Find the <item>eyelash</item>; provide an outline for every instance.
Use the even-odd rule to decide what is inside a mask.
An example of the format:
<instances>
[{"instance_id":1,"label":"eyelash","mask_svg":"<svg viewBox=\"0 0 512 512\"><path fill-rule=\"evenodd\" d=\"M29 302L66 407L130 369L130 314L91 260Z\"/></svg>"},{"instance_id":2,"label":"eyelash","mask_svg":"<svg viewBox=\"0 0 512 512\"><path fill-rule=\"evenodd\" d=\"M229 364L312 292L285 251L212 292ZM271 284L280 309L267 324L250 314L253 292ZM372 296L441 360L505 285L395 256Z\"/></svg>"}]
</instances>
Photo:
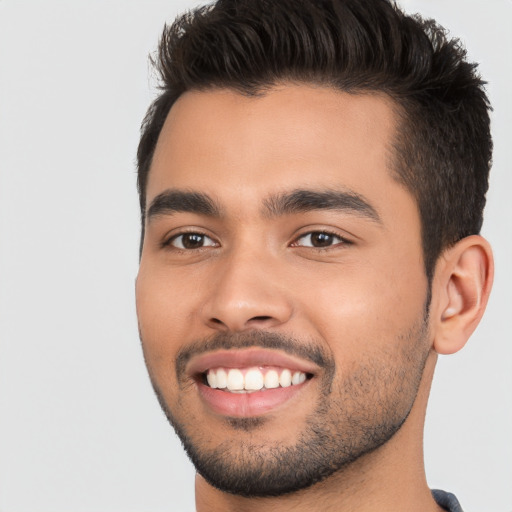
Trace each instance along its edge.
<instances>
[{"instance_id":1,"label":"eyelash","mask_svg":"<svg viewBox=\"0 0 512 512\"><path fill-rule=\"evenodd\" d=\"M335 232L325 230L313 230L304 233L295 238L294 241L289 245L292 247L305 247L316 250L321 251L332 249L333 247L351 245L354 243ZM209 247L217 247L219 244L211 237L199 231L186 231L174 235L167 239L162 243L162 247L178 251L186 252L203 249ZM314 235L326 235L340 241L325 246L303 245L299 245L298 242L302 239L313 236ZM208 239L213 243L206 245L202 245L198 247L190 247L188 248L183 246L183 237L195 235L203 240ZM172 243L181 238L182 238L182 247L177 247Z\"/></svg>"},{"instance_id":2,"label":"eyelash","mask_svg":"<svg viewBox=\"0 0 512 512\"><path fill-rule=\"evenodd\" d=\"M323 251L331 249L335 247L341 246L352 245L352 242L346 238L335 232L319 229L321 230L312 230L302 234L297 237L291 245L295 247L306 247L310 249L314 249L319 251ZM329 245L316 247L312 245L298 245L297 242L302 239L313 236L314 235L327 235L328 237L332 237L340 241Z\"/></svg>"},{"instance_id":3,"label":"eyelash","mask_svg":"<svg viewBox=\"0 0 512 512\"><path fill-rule=\"evenodd\" d=\"M181 232L170 237L163 241L162 246L164 248L176 250L185 252L202 249L206 247L213 247L219 244L209 236L199 231L193 231L189 231ZM178 247L174 246L173 243L180 238L187 236L195 235L203 239L207 239L211 240L214 244L194 248Z\"/></svg>"}]
</instances>

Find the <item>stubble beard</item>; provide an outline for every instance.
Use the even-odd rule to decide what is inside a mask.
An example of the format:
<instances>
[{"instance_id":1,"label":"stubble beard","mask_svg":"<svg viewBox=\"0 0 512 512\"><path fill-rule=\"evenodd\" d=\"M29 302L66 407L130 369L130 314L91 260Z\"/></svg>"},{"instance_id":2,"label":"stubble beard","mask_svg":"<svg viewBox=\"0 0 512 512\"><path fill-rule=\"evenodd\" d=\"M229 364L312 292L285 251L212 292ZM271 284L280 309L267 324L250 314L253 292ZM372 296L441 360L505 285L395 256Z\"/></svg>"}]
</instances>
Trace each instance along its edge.
<instances>
[{"instance_id":1,"label":"stubble beard","mask_svg":"<svg viewBox=\"0 0 512 512\"><path fill-rule=\"evenodd\" d=\"M397 346L402 347L399 353L374 355L357 364L350 374L339 382L335 382L336 366L332 356L322 352L324 370L319 387L320 391L315 410L304 421L304 428L294 444L286 446L281 443L254 444L249 433L244 441L227 439L214 448L206 449L200 435L192 435L185 422L170 410L161 391L152 377L152 383L161 406L197 471L208 483L224 492L247 497L275 497L305 489L348 467L355 461L381 447L393 437L407 419L416 398L429 352L427 320L426 316L407 332L397 337ZM284 346L298 346L297 341L262 332L236 336L235 346L229 336L217 336L212 344L224 348L243 345L276 348L276 344ZM234 430L256 431L264 429L267 422L265 417L251 418L226 418L226 424Z\"/></svg>"}]
</instances>

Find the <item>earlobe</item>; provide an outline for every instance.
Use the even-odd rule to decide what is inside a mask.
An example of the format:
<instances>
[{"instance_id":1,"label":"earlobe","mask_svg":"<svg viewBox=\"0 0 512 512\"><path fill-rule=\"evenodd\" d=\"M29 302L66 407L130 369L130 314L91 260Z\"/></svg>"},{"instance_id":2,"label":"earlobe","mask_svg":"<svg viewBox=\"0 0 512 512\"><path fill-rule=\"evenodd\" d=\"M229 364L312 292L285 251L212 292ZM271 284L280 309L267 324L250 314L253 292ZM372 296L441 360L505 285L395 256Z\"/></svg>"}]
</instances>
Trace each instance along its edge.
<instances>
[{"instance_id":1,"label":"earlobe","mask_svg":"<svg viewBox=\"0 0 512 512\"><path fill-rule=\"evenodd\" d=\"M434 349L441 354L451 354L461 349L475 329L483 315L491 289L494 269L492 251L488 242L480 236L474 235L463 239L445 251L438 262L433 286L436 299L432 304L431 317L435 331L434 340Z\"/></svg>"}]
</instances>

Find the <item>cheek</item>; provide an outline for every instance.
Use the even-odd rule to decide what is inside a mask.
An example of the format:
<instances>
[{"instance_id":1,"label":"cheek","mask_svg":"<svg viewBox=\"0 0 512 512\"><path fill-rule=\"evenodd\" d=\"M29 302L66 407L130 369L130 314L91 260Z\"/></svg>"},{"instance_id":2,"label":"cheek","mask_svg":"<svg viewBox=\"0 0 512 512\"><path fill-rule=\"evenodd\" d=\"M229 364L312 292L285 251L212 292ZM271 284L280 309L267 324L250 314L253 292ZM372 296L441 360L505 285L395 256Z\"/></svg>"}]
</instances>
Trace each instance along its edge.
<instances>
[{"instance_id":1,"label":"cheek","mask_svg":"<svg viewBox=\"0 0 512 512\"><path fill-rule=\"evenodd\" d=\"M195 287L183 282L183 280L175 279L165 271L147 270L146 266L142 264L137 278L136 291L137 314L145 358L148 365L153 369L163 364L168 366L183 342L186 336L190 336L194 322L193 313L194 309L193 305L197 302Z\"/></svg>"},{"instance_id":2,"label":"cheek","mask_svg":"<svg viewBox=\"0 0 512 512\"><path fill-rule=\"evenodd\" d=\"M300 306L306 313L309 322L317 332L319 336L327 342L334 353L342 351L340 358L355 357L363 351L370 352L379 346L393 345L413 326L422 320L427 292L427 281L421 264L405 267L402 272L399 265L388 264L377 267L370 265L359 264L335 269L326 269L324 276L316 276L314 282L306 283L301 293L303 299Z\"/></svg>"}]
</instances>

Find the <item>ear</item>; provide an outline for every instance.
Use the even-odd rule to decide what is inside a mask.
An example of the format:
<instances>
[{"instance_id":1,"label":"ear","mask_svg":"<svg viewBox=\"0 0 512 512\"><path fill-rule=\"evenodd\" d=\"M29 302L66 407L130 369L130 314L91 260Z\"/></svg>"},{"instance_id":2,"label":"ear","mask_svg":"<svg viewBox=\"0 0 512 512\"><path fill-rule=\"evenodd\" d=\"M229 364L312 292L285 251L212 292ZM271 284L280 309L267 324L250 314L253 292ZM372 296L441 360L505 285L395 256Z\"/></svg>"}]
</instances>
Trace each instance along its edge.
<instances>
[{"instance_id":1,"label":"ear","mask_svg":"<svg viewBox=\"0 0 512 512\"><path fill-rule=\"evenodd\" d=\"M488 242L482 236L474 235L462 239L453 246L444 251L437 264L433 284L432 307L430 312L431 318L431 327L434 333L434 350L440 354L453 354L463 347L481 319L488 301L493 279L494 269L492 251Z\"/></svg>"}]
</instances>

